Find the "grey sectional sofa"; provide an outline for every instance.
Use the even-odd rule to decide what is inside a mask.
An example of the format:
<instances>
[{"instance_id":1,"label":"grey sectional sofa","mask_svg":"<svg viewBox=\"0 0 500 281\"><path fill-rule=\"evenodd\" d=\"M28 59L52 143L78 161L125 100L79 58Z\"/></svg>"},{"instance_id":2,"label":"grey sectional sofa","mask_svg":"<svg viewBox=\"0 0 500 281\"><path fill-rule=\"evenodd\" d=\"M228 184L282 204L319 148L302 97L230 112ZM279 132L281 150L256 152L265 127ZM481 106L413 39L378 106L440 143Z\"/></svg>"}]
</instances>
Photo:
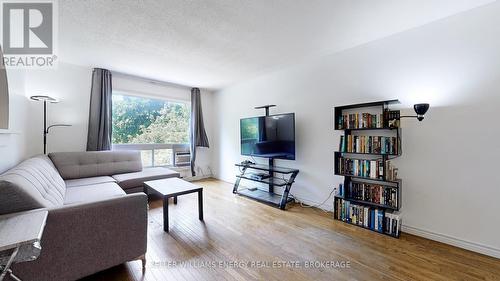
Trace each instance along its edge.
<instances>
[{"instance_id":1,"label":"grey sectional sofa","mask_svg":"<svg viewBox=\"0 0 500 281\"><path fill-rule=\"evenodd\" d=\"M75 280L131 260L140 259L144 261L147 245L147 197L143 192L133 193L142 190L143 181L180 176L177 172L164 168L142 168L140 153L133 151L91 152L53 153L48 156L42 155L27 160L0 176L0 215L42 208L48 209L49 213L41 243L42 249L40 257L32 262L15 264L12 269L23 281L34 280L40 281L51 280Z\"/></svg>"}]
</instances>

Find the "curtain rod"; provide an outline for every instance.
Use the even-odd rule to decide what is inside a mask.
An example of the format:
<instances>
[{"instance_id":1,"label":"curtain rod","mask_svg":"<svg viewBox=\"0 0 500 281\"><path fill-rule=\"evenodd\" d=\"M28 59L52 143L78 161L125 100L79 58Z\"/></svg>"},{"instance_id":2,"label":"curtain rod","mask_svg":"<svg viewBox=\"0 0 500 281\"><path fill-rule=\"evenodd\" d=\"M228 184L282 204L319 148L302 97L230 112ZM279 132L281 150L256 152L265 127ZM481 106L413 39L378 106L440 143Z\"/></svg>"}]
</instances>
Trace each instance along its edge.
<instances>
[{"instance_id":1,"label":"curtain rod","mask_svg":"<svg viewBox=\"0 0 500 281\"><path fill-rule=\"evenodd\" d=\"M149 83L163 85L172 87L185 88L190 89L194 87L174 83L153 79L144 77L125 73L116 71L110 70L113 75L122 76L122 77L126 77L138 80L142 80Z\"/></svg>"}]
</instances>

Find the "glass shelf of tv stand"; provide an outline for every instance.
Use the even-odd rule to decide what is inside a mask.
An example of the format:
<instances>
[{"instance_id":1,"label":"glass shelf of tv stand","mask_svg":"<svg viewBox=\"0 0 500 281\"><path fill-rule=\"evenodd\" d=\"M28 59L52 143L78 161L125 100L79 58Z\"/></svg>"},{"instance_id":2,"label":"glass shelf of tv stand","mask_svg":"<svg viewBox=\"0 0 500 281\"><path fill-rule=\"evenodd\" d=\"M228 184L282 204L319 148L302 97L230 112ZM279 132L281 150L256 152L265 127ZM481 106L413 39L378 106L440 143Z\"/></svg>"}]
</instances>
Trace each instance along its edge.
<instances>
[{"instance_id":1,"label":"glass shelf of tv stand","mask_svg":"<svg viewBox=\"0 0 500 281\"><path fill-rule=\"evenodd\" d=\"M278 207L280 207L282 200L282 195L277 194L268 192L268 191L258 189L240 188L242 189L238 190L238 194L254 199L260 202L264 203ZM285 205L294 201L294 199L290 197L288 197L285 202Z\"/></svg>"},{"instance_id":2,"label":"glass shelf of tv stand","mask_svg":"<svg viewBox=\"0 0 500 281\"><path fill-rule=\"evenodd\" d=\"M271 183L271 179L274 186L283 187L281 186L285 186L290 183L289 182L282 178L275 177L271 177L262 179L254 178L250 174L246 175L237 175L238 178L244 179L257 182L268 184Z\"/></svg>"},{"instance_id":3,"label":"glass shelf of tv stand","mask_svg":"<svg viewBox=\"0 0 500 281\"><path fill-rule=\"evenodd\" d=\"M283 167L273 166L272 169L269 165L261 164L252 164L237 163L235 166L244 168L257 170L266 171L283 174L290 174L300 171L296 169L287 168Z\"/></svg>"}]
</instances>

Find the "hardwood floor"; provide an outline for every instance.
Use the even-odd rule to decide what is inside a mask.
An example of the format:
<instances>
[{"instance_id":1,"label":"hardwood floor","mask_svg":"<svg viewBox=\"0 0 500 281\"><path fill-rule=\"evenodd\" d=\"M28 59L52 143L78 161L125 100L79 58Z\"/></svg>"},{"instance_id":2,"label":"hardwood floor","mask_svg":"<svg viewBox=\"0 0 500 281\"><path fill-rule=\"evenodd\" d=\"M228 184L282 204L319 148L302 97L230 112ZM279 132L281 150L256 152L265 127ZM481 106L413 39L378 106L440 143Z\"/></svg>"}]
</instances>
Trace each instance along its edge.
<instances>
[{"instance_id":1,"label":"hardwood floor","mask_svg":"<svg viewBox=\"0 0 500 281\"><path fill-rule=\"evenodd\" d=\"M206 180L195 183L204 187L205 222L198 221L196 194L181 196L177 205L170 204L170 233L163 232L161 200L150 200L148 239L147 268L143 275L140 261L134 261L88 277L84 281L99 280L309 280L500 280L500 260L407 234L403 233L399 240L332 220L332 214L321 210L301 207L297 205L290 207L286 212L232 194L232 185L216 180ZM306 268L305 262L331 262L329 266L325 263ZM276 266L285 261L301 263L284 265L280 269ZM250 262L268 262L267 266ZM277 262L274 268L272 262Z\"/></svg>"}]
</instances>

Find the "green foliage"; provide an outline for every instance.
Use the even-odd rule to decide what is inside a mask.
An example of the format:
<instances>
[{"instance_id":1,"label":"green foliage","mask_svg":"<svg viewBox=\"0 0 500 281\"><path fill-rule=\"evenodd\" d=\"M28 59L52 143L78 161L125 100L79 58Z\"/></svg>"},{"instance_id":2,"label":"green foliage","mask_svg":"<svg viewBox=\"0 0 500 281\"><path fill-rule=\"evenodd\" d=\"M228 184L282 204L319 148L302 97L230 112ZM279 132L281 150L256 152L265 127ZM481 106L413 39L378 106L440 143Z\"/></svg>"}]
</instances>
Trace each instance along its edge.
<instances>
[{"instance_id":1,"label":"green foliage","mask_svg":"<svg viewBox=\"0 0 500 281\"><path fill-rule=\"evenodd\" d=\"M170 102L146 98L117 95L113 95L113 143L118 144L135 143L150 144L173 143L189 143L189 128L190 110L187 104Z\"/></svg>"},{"instance_id":2,"label":"green foliage","mask_svg":"<svg viewBox=\"0 0 500 281\"><path fill-rule=\"evenodd\" d=\"M189 143L189 123L190 113L187 105L178 103L172 103L168 102L160 111L160 114L153 123L150 124L147 128L143 129L141 134L135 137L132 141L132 143L153 143L157 144L166 143Z\"/></svg>"}]
</instances>

